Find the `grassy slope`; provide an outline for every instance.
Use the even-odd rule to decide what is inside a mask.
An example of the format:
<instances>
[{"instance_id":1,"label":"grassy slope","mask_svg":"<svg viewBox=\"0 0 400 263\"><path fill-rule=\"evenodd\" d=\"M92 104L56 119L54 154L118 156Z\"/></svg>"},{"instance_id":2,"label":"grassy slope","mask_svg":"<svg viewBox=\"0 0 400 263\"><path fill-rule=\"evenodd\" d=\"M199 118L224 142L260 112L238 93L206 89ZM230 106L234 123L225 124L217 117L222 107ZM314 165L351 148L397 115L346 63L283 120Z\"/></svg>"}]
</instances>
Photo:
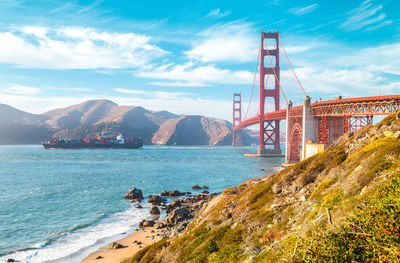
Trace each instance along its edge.
<instances>
[{"instance_id":1,"label":"grassy slope","mask_svg":"<svg viewBox=\"0 0 400 263\"><path fill-rule=\"evenodd\" d=\"M391 116L374 126L360 130L349 138L344 138L328 151L312 157L292 167L267 177L245 182L236 187L227 189L207 206L198 218L183 235L159 242L144 249L126 262L300 262L321 262L384 261L392 262L400 259L400 138L395 138L396 132L400 131L400 121Z\"/></svg>"}]
</instances>

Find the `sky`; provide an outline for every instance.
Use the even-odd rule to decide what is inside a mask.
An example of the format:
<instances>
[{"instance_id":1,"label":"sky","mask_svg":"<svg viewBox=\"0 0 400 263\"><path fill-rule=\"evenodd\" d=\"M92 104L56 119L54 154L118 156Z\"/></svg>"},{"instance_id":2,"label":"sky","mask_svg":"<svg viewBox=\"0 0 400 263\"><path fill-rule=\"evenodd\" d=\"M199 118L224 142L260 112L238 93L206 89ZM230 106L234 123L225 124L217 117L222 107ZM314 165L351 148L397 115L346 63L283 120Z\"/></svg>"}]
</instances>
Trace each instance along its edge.
<instances>
[{"instance_id":1,"label":"sky","mask_svg":"<svg viewBox=\"0 0 400 263\"><path fill-rule=\"evenodd\" d=\"M92 99L109 99L121 105L141 106L154 111L167 110L177 114L197 114L232 121L232 96L234 92L242 94L243 116L250 117L257 113L258 107L259 81L257 77L253 88L261 31L278 31L293 67L308 96L314 101L333 99L337 96L352 97L400 94L400 2L396 0L334 1L308 1L281 0L261 1L167 1L101 0L79 1L51 0L0 0L0 102L33 113L40 113ZM304 97L281 47L281 85L286 97L296 105L302 104ZM272 101L267 101L266 111L272 110ZM281 99L282 108L286 103Z\"/></svg>"}]
</instances>

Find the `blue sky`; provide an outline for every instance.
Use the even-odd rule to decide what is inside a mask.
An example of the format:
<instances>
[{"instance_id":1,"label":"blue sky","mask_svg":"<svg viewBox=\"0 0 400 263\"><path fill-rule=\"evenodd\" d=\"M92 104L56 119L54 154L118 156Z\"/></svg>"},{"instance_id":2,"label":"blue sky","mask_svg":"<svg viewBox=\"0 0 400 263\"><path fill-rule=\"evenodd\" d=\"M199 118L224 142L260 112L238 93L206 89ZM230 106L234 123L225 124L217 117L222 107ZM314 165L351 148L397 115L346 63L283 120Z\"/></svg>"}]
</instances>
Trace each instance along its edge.
<instances>
[{"instance_id":1,"label":"blue sky","mask_svg":"<svg viewBox=\"0 0 400 263\"><path fill-rule=\"evenodd\" d=\"M39 113L92 99L110 99L122 105L137 105L152 110L167 110L180 114L198 114L231 120L232 92L242 92L245 110L250 96L258 50L260 31L279 31L291 61L306 91L314 100L334 98L338 95L350 97L400 93L400 2L394 0L382 1L371 0L359 1L215 1L133 1L112 0L72 1L50 0L46 1L0 0L0 103L5 103L30 112ZM298 106L304 97L281 51L281 83L287 97ZM249 114L253 115L257 112L258 85L257 81Z\"/></svg>"}]
</instances>

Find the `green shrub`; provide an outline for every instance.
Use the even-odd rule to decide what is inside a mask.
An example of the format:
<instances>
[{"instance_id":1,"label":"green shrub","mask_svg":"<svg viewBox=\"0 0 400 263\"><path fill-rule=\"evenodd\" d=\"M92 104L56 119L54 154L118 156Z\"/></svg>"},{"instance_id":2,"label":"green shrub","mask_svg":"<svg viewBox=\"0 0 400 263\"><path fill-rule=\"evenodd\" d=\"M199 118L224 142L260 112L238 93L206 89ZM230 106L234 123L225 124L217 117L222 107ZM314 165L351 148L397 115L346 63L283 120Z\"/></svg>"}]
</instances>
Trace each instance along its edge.
<instances>
[{"instance_id":1,"label":"green shrub","mask_svg":"<svg viewBox=\"0 0 400 263\"><path fill-rule=\"evenodd\" d=\"M318 201L321 200L323 194L336 180L328 178L321 182L313 191L310 196L310 200Z\"/></svg>"},{"instance_id":2,"label":"green shrub","mask_svg":"<svg viewBox=\"0 0 400 263\"><path fill-rule=\"evenodd\" d=\"M304 241L299 252L296 256L297 262L399 262L400 258L400 175L396 177L375 190L374 194L369 197L365 203L361 203L354 215L348 218L346 223L333 230L319 229L315 230L310 238Z\"/></svg>"}]
</instances>

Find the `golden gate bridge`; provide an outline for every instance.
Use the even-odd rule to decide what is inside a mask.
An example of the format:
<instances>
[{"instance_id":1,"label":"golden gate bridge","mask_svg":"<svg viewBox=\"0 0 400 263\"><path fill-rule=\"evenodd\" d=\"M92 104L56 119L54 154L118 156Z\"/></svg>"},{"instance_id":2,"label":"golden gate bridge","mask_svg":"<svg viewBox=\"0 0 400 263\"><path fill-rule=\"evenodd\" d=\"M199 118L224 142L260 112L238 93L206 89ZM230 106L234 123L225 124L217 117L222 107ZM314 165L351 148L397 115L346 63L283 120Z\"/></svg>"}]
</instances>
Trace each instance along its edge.
<instances>
[{"instance_id":1,"label":"golden gate bridge","mask_svg":"<svg viewBox=\"0 0 400 263\"><path fill-rule=\"evenodd\" d=\"M308 157L316 152L315 147L328 145L344 134L366 126L372 125L374 115L387 115L400 110L400 95L394 95L348 98L344 99L340 96L334 100L320 101L312 103L295 72L290 61L278 31L266 33L262 31L256 71L260 62L259 76L260 82L259 109L257 115L247 118L247 114L251 102L256 76L255 72L250 100L244 119L242 121L241 93L233 93L233 145L235 145L235 137L239 131L253 125L259 124L259 147L257 156L268 157L283 156L280 144L280 120L286 120L286 135L285 164L295 163ZM304 95L304 104L299 106L293 106L292 102L287 100L280 81L280 70L279 49L280 43L293 73ZM274 111L265 112L265 99L273 99ZM286 109L280 109L280 97L281 93L286 103ZM274 78L274 88L268 88L268 81L270 77ZM268 38L274 42L274 48L267 47ZM268 67L263 64L266 57L270 63Z\"/></svg>"}]
</instances>

